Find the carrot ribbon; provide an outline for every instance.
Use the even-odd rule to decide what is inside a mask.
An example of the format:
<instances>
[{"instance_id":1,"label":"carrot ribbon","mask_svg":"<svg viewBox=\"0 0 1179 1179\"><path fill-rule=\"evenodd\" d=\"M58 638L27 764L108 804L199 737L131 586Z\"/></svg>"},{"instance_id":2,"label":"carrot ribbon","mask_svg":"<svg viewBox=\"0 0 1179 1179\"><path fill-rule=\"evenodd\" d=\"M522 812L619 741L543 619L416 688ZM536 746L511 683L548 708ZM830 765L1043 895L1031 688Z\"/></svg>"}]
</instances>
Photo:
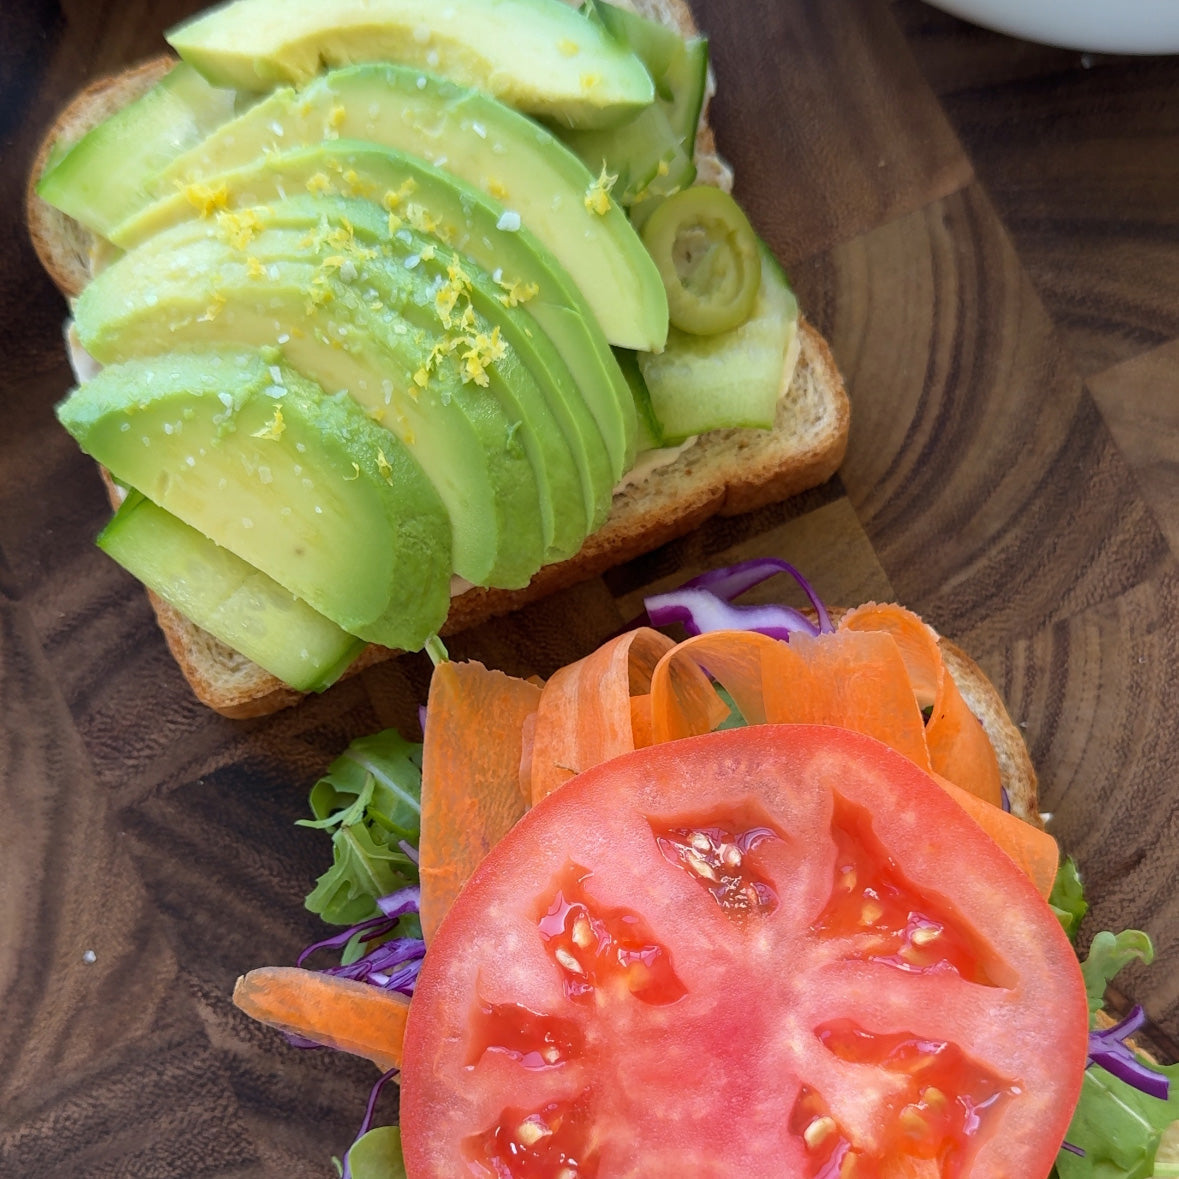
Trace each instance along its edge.
<instances>
[{"instance_id":1,"label":"carrot ribbon","mask_svg":"<svg viewBox=\"0 0 1179 1179\"><path fill-rule=\"evenodd\" d=\"M370 1059L383 1071L400 1066L409 997L359 981L296 967L267 967L254 970L238 979L233 996L234 1003L249 1017L287 1033L295 1034L320 1044Z\"/></svg>"},{"instance_id":2,"label":"carrot ribbon","mask_svg":"<svg viewBox=\"0 0 1179 1179\"><path fill-rule=\"evenodd\" d=\"M423 935L428 941L470 874L494 845L528 809L529 802L520 789L520 768L524 753L524 730L529 717L536 712L542 691L536 684L487 669L480 663L443 662L434 669L427 703L422 772L420 859L421 899L420 910Z\"/></svg>"}]
</instances>

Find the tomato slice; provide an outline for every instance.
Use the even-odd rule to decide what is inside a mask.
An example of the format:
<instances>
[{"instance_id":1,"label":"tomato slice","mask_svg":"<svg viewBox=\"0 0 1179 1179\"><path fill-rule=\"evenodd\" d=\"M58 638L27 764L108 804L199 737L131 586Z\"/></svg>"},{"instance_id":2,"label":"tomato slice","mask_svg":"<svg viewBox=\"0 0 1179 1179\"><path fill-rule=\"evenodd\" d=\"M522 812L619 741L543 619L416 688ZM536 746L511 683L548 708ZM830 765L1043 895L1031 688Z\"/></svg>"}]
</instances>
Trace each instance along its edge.
<instances>
[{"instance_id":1,"label":"tomato slice","mask_svg":"<svg viewBox=\"0 0 1179 1179\"><path fill-rule=\"evenodd\" d=\"M925 772L870 737L824 726L769 725L703 735L639 750L583 773L540 802L488 855L436 932L411 1003L404 1049L401 1128L409 1178L584 1179L739 1176L787 1179L1043 1179L1051 1169L1079 1092L1087 1051L1087 1004L1076 958L1055 917L1026 878Z\"/></svg>"}]
</instances>

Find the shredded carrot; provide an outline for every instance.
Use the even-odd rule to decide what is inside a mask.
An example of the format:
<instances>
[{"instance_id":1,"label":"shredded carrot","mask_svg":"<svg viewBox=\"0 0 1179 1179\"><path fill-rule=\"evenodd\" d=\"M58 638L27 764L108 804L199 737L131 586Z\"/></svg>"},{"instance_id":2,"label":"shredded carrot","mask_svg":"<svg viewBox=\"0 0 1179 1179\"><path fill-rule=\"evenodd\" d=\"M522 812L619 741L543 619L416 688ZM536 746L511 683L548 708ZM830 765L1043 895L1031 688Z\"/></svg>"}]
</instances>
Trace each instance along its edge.
<instances>
[{"instance_id":1,"label":"shredded carrot","mask_svg":"<svg viewBox=\"0 0 1179 1179\"><path fill-rule=\"evenodd\" d=\"M712 731L728 716L728 708L714 689L712 680L721 685L729 694L746 721L751 724L765 723L766 717L763 688L762 657L769 648L781 645L779 641L755 632L743 631L719 631L693 636L668 651L660 660L653 673L651 691L652 736L655 743Z\"/></svg>"},{"instance_id":2,"label":"shredded carrot","mask_svg":"<svg viewBox=\"0 0 1179 1179\"><path fill-rule=\"evenodd\" d=\"M766 652L763 662L767 719L772 723L803 723L835 725L875 737L928 771L930 767L921 714L899 650L891 636L880 632L860 632L849 630L814 637L798 635Z\"/></svg>"},{"instance_id":3,"label":"shredded carrot","mask_svg":"<svg viewBox=\"0 0 1179 1179\"><path fill-rule=\"evenodd\" d=\"M654 743L652 728L652 706L650 693L630 697L632 735L635 749L648 747Z\"/></svg>"},{"instance_id":4,"label":"shredded carrot","mask_svg":"<svg viewBox=\"0 0 1179 1179\"><path fill-rule=\"evenodd\" d=\"M267 967L251 971L237 981L232 1000L247 1016L285 1032L297 1034L317 1043L370 1059L383 1071L400 1066L409 999L367 983L294 967Z\"/></svg>"},{"instance_id":5,"label":"shredded carrot","mask_svg":"<svg viewBox=\"0 0 1179 1179\"><path fill-rule=\"evenodd\" d=\"M521 751L518 775L518 787L524 808L528 809L531 804L531 780L536 718L536 712L532 711L524 719L521 731ZM543 688L543 680L536 685Z\"/></svg>"},{"instance_id":6,"label":"shredded carrot","mask_svg":"<svg viewBox=\"0 0 1179 1179\"><path fill-rule=\"evenodd\" d=\"M675 645L672 639L650 628L637 628L614 638L586 657L557 671L545 684L538 707L533 746L531 792L533 805L561 784L586 769L636 748L630 697L649 693L652 673L661 654Z\"/></svg>"},{"instance_id":7,"label":"shredded carrot","mask_svg":"<svg viewBox=\"0 0 1179 1179\"><path fill-rule=\"evenodd\" d=\"M892 635L899 648L920 707L932 709L924 733L932 769L992 805L999 806L1001 802L1001 777L994 749L979 720L971 713L944 662L936 633L914 613L897 605L869 603L848 612L840 622L840 630L881 631Z\"/></svg>"},{"instance_id":8,"label":"shredded carrot","mask_svg":"<svg viewBox=\"0 0 1179 1179\"><path fill-rule=\"evenodd\" d=\"M935 773L934 778L1008 855L1031 880L1042 896L1047 899L1051 892L1059 865L1059 848L1054 838L1044 830L1029 823L1010 813L988 803Z\"/></svg>"},{"instance_id":9,"label":"shredded carrot","mask_svg":"<svg viewBox=\"0 0 1179 1179\"><path fill-rule=\"evenodd\" d=\"M495 843L507 832L528 808L520 786L520 769L524 755L522 734L527 716L536 712L542 691L534 684L486 669L481 663L443 662L434 669L427 705L423 763L420 861L422 930L428 941L467 879Z\"/></svg>"}]
</instances>

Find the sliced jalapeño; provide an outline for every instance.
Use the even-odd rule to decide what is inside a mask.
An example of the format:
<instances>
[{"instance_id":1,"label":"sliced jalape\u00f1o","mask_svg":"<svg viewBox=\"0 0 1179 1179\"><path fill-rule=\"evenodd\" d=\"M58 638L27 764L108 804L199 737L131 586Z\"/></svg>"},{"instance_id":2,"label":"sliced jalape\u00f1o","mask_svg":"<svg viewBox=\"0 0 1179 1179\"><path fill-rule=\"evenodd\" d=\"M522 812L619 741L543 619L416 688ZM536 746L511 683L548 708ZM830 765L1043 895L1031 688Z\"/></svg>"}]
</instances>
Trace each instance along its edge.
<instances>
[{"instance_id":1,"label":"sliced jalape\u00f1o","mask_svg":"<svg viewBox=\"0 0 1179 1179\"><path fill-rule=\"evenodd\" d=\"M702 185L689 187L659 202L642 225L641 237L659 269L667 291L671 325L691 334L710 335L729 330L745 322L752 310L760 286L761 267L757 238L747 218L732 197L716 187Z\"/></svg>"}]
</instances>

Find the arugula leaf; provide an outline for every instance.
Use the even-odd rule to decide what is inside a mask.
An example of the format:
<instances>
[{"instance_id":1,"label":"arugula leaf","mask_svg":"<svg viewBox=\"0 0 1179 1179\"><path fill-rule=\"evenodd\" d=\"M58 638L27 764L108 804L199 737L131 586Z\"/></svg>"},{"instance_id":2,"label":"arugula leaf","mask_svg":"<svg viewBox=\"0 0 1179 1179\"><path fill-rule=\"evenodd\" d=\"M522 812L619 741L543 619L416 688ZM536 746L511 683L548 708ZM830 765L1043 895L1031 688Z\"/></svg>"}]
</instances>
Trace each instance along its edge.
<instances>
[{"instance_id":1,"label":"arugula leaf","mask_svg":"<svg viewBox=\"0 0 1179 1179\"><path fill-rule=\"evenodd\" d=\"M404 740L395 729L389 729L354 741L311 790L309 802L315 819L299 820L299 825L332 832L333 865L319 878L304 905L331 924L354 925L378 913L376 899L418 882L417 864L400 844L416 844L420 835L421 745Z\"/></svg>"},{"instance_id":2,"label":"arugula leaf","mask_svg":"<svg viewBox=\"0 0 1179 1179\"><path fill-rule=\"evenodd\" d=\"M1127 930L1116 935L1108 931L1099 932L1093 939L1087 958L1080 964L1086 987L1090 1017L1090 1026L1096 1026L1096 1013L1101 1010L1107 985L1123 967L1138 959L1149 965L1154 958L1154 948L1147 933L1136 930Z\"/></svg>"},{"instance_id":3,"label":"arugula leaf","mask_svg":"<svg viewBox=\"0 0 1179 1179\"><path fill-rule=\"evenodd\" d=\"M1066 857L1060 864L1049 899L1049 903L1059 920L1070 940L1075 940L1080 924L1088 909L1088 904L1083 894L1083 888L1076 862L1072 857Z\"/></svg>"},{"instance_id":4,"label":"arugula leaf","mask_svg":"<svg viewBox=\"0 0 1179 1179\"><path fill-rule=\"evenodd\" d=\"M302 821L306 826L330 826L333 821L356 822L355 818L335 817L334 812L350 806L351 800L372 788L367 805L373 818L399 837L416 843L420 829L420 792L422 745L405 740L394 728L354 740L339 758L331 764L325 774L311 791L310 804L318 822Z\"/></svg>"}]
</instances>

